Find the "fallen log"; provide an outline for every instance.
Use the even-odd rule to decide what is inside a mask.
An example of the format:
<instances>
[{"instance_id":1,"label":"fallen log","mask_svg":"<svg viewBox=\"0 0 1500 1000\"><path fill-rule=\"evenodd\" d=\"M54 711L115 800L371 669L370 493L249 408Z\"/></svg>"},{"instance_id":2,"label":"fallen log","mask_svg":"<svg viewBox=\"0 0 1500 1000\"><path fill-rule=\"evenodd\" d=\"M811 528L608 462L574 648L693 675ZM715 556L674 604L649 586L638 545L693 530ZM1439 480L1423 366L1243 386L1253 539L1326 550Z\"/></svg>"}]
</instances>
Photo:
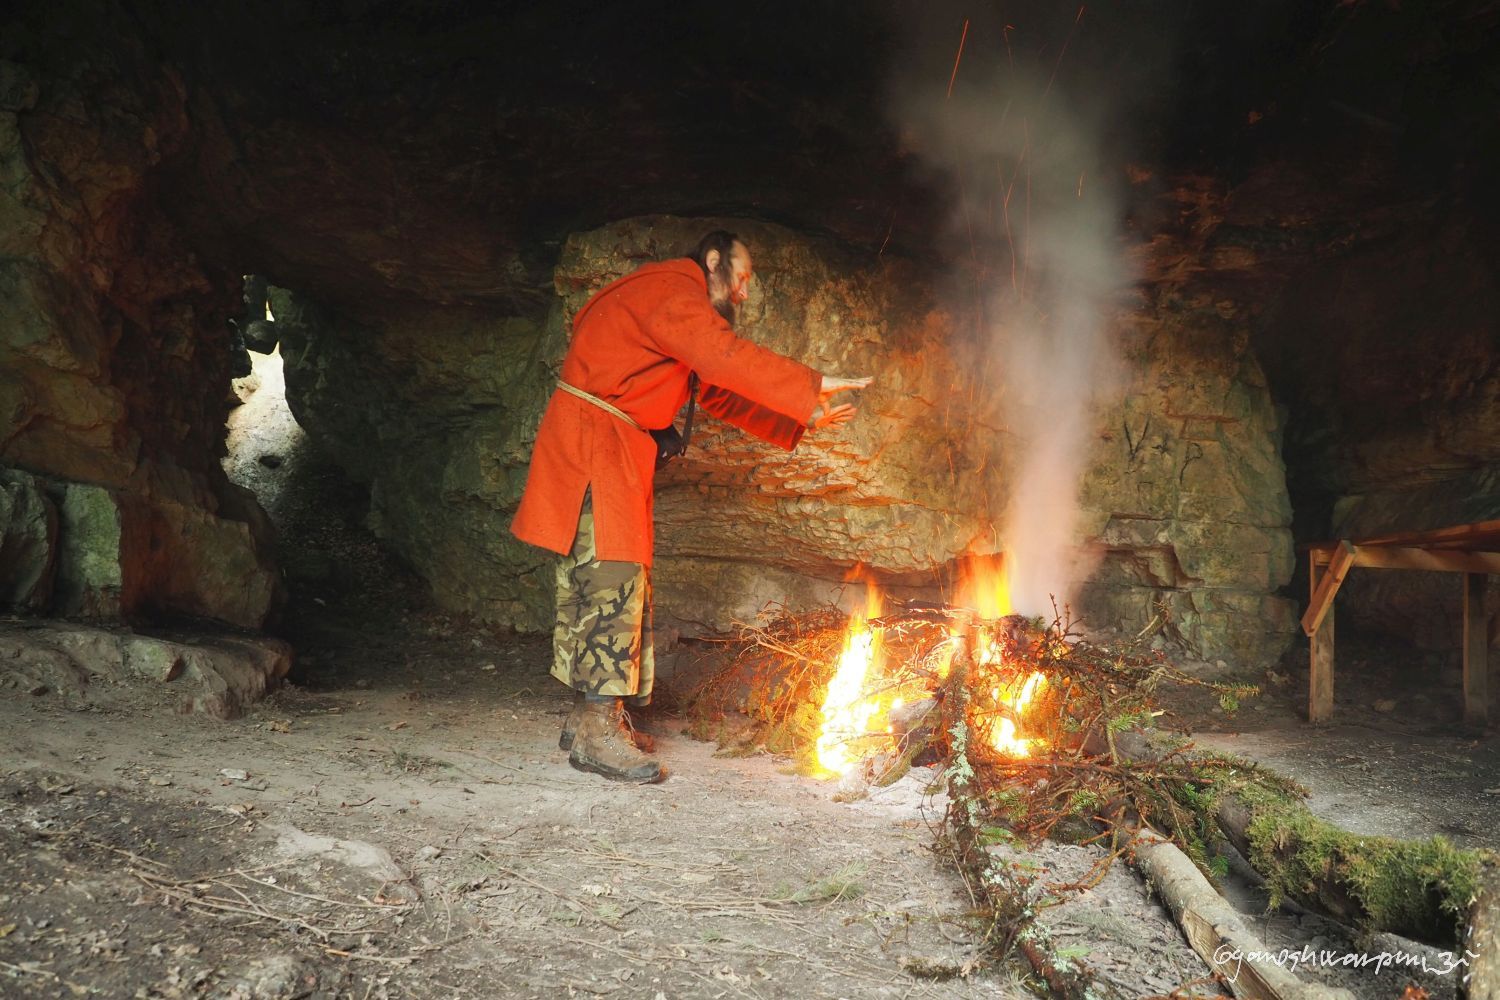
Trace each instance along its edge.
<instances>
[{"instance_id":1,"label":"fallen log","mask_svg":"<svg viewBox=\"0 0 1500 1000\"><path fill-rule=\"evenodd\" d=\"M1386 931L1443 949L1456 949L1464 938L1465 927L1479 921L1481 933L1496 933L1496 894L1491 891L1479 905L1481 874L1498 859L1491 851L1460 849L1441 837L1413 841L1351 833L1311 813L1300 797L1252 763L1222 757L1187 757L1194 775L1207 781L1184 797L1207 827L1217 828L1266 882L1274 905L1285 899L1366 932ZM1160 747L1149 733L1127 732L1104 738L1091 732L1084 742L1085 752L1110 754L1120 764L1159 764L1174 752ZM1483 974L1499 984L1493 973Z\"/></svg>"},{"instance_id":2,"label":"fallen log","mask_svg":"<svg viewBox=\"0 0 1500 1000\"><path fill-rule=\"evenodd\" d=\"M1239 913L1217 892L1184 852L1166 837L1147 827L1138 831L1133 860L1171 912L1192 948L1222 978L1236 997L1259 1000L1354 1000L1353 995L1345 990L1304 983L1292 971L1264 958L1272 952L1245 924Z\"/></svg>"},{"instance_id":3,"label":"fallen log","mask_svg":"<svg viewBox=\"0 0 1500 1000\"><path fill-rule=\"evenodd\" d=\"M1486 853L1461 849L1439 836L1417 841L1355 834L1313 815L1305 806L1278 789L1230 779L1211 791L1216 826L1266 881L1275 904L1284 898L1364 931L1386 931L1441 948L1457 948L1478 889Z\"/></svg>"},{"instance_id":4,"label":"fallen log","mask_svg":"<svg viewBox=\"0 0 1500 1000\"><path fill-rule=\"evenodd\" d=\"M1479 890L1470 909L1462 959L1467 963L1459 980L1458 997L1462 1000L1500 1000L1500 867L1489 865L1481 876Z\"/></svg>"}]
</instances>

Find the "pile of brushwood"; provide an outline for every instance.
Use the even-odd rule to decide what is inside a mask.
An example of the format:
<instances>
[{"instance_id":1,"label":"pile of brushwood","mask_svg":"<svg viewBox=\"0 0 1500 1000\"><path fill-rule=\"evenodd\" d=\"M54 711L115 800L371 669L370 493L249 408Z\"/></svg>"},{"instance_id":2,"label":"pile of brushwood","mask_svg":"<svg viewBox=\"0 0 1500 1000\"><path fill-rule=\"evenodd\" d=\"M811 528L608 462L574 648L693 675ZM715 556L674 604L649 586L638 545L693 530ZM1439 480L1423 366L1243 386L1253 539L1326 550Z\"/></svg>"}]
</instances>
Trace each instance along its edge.
<instances>
[{"instance_id":1,"label":"pile of brushwood","mask_svg":"<svg viewBox=\"0 0 1500 1000\"><path fill-rule=\"evenodd\" d=\"M1248 761L1194 749L1186 738L1154 728L1156 694L1166 683L1208 688L1228 710L1259 692L1251 685L1215 684L1181 672L1150 648L1150 637L1166 623L1164 615L1132 640L1113 647L1083 641L1062 613L1049 622L1013 616L986 622L961 609L908 608L869 623L884 647L865 687L866 696L901 699L886 728L850 739L858 776L866 785L894 781L915 763L938 763L949 796L944 846L986 918L986 943L995 955L1023 952L1057 996L1083 995L1087 972L1051 961L1036 918L1037 896L1023 874L997 862L990 848L1000 841L1034 842L1041 838L1099 842L1108 848L1093 874L1070 887L1048 886L1051 897L1096 885L1115 860L1135 861L1143 833L1172 842L1213 883L1225 875L1230 845L1264 878L1275 904L1287 899L1365 932L1390 931L1443 949L1471 949L1469 997L1500 997L1495 946L1497 859L1491 852L1459 849L1441 838L1412 841L1352 834L1308 812L1300 786ZM719 738L727 753L764 749L810 761L822 724L821 706L850 627L845 614L831 608L746 627L684 699L701 737ZM1024 755L996 750L994 735L1005 719L1031 740ZM1037 671L1046 678L1023 706L1014 694ZM753 724L733 732L713 720L747 716Z\"/></svg>"}]
</instances>

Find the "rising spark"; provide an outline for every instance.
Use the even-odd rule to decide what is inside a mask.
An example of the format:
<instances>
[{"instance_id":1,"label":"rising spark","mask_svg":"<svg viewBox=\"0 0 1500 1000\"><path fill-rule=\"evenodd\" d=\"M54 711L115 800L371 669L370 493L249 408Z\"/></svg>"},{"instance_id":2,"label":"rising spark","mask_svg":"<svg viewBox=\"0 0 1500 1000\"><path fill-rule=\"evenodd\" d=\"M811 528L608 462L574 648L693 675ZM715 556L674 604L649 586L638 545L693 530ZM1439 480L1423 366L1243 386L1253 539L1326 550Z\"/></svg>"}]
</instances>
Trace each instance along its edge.
<instances>
[{"instance_id":1,"label":"rising spark","mask_svg":"<svg viewBox=\"0 0 1500 1000\"><path fill-rule=\"evenodd\" d=\"M961 59L969 25L969 20L965 19L959 44L947 92L947 99L951 99L955 81Z\"/></svg>"}]
</instances>

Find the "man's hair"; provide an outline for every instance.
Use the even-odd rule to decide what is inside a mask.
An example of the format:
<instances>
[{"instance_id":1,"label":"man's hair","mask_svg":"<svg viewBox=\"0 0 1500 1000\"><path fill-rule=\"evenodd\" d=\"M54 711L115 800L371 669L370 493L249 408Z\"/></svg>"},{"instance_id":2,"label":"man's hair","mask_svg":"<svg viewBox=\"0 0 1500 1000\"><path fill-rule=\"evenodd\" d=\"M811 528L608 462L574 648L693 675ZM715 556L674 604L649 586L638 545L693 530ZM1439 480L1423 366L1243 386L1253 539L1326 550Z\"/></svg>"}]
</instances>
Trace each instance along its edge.
<instances>
[{"instance_id":1,"label":"man's hair","mask_svg":"<svg viewBox=\"0 0 1500 1000\"><path fill-rule=\"evenodd\" d=\"M706 280L710 274L706 261L710 252L716 250L720 253L721 267L724 267L731 256L734 244L742 242L736 234L723 230L718 230L709 233L702 238L694 249L688 256L698 264L703 271Z\"/></svg>"}]
</instances>

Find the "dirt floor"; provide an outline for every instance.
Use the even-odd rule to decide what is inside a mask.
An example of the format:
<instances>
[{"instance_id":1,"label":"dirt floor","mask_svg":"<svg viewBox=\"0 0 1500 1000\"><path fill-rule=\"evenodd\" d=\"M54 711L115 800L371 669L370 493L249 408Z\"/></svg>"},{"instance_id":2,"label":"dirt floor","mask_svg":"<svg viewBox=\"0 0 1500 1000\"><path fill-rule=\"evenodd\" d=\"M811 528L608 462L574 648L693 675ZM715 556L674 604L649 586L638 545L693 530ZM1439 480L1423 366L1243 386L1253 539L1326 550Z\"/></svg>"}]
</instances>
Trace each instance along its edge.
<instances>
[{"instance_id":1,"label":"dirt floor","mask_svg":"<svg viewBox=\"0 0 1500 1000\"><path fill-rule=\"evenodd\" d=\"M1500 742L1493 727L1485 734L1469 733L1461 725L1460 667L1455 657L1426 654L1391 640L1341 636L1341 662L1336 673L1336 708L1331 723L1310 726L1306 720L1306 649L1299 647L1282 667L1255 678L1266 691L1231 717L1200 704L1184 707L1173 722L1194 732L1197 744L1250 757L1296 779L1311 792L1311 808L1356 832L1408 838L1441 835L1462 846L1500 848Z\"/></svg>"},{"instance_id":2,"label":"dirt floor","mask_svg":"<svg viewBox=\"0 0 1500 1000\"><path fill-rule=\"evenodd\" d=\"M0 702L0 997L422 998L1017 997L1035 995L1017 971L982 961L971 901L936 845L944 801L922 769L864 801L835 802L835 785L802 776L776 757L729 758L681 733L678 719L652 722L670 778L659 786L625 787L570 769L555 745L568 694L548 677L546 639L505 634L439 615L358 523L366 498L314 451L289 419L276 416L274 374L238 413L230 469L260 492L278 524L294 598L284 630L299 654L292 682L239 721L176 715L160 693L140 686L102 692L95 703L71 706L48 696ZM1258 758L1309 785L1314 809L1353 829L1411 837L1440 832L1463 844L1500 847L1500 747L1456 733L1452 687L1443 677L1403 675L1388 658L1357 666L1355 651L1341 680L1338 725L1306 726L1291 663L1262 678L1268 693L1229 717L1212 702L1177 696L1164 722L1193 730L1199 743ZM1136 875L1119 866L1106 882L1045 916L1067 953L1099 968L1106 996L1164 996L1207 973ZM1275 946L1379 950L1402 942L1356 940L1297 912L1268 915L1252 884L1236 881L1242 909ZM1335 967L1308 977L1370 997L1398 997L1415 977L1436 997L1452 995L1452 977L1355 974ZM1085 849L1049 844L1015 862L1064 882L1092 863Z\"/></svg>"},{"instance_id":3,"label":"dirt floor","mask_svg":"<svg viewBox=\"0 0 1500 1000\"><path fill-rule=\"evenodd\" d=\"M865 803L838 804L821 783L780 773L777 760L717 760L710 745L662 734L661 750L673 776L658 787L622 787L569 769L555 739L567 702L544 683L542 645L451 638L441 623L411 623L358 644L338 634L311 654L321 672L231 724L177 715L144 701L79 712L38 700L0 706L0 830L6 876L0 894L0 993L9 996L479 997L605 995L657 997L784 996L793 982L809 996L1017 996L1004 974L936 984L907 976L902 959L958 968L975 957L964 902L932 851L934 808L913 780Z\"/></svg>"}]
</instances>

